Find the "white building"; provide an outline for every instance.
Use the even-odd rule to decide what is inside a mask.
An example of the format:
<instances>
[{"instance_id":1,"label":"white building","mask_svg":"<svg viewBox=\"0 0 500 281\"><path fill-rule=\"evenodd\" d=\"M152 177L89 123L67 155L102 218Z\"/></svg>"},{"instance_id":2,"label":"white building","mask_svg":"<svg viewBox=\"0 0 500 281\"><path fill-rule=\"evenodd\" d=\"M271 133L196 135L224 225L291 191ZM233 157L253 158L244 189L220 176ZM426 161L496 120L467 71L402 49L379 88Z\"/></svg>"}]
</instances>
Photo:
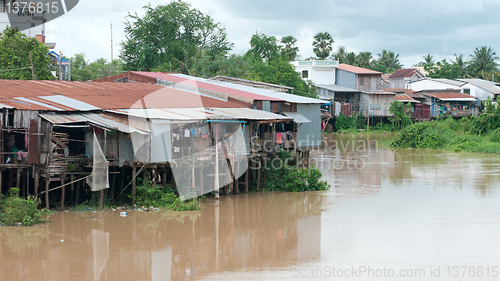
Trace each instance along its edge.
<instances>
[{"instance_id":1,"label":"white building","mask_svg":"<svg viewBox=\"0 0 500 281\"><path fill-rule=\"evenodd\" d=\"M481 79L456 79L459 81L468 83L463 86L464 92L481 100L486 100L489 98L496 101L496 97L500 95L500 88L499 83L489 81Z\"/></svg>"},{"instance_id":2,"label":"white building","mask_svg":"<svg viewBox=\"0 0 500 281\"><path fill-rule=\"evenodd\" d=\"M295 61L291 62L297 72L299 72L304 80L310 81L314 84L321 84L332 85L336 84L336 70L339 65L339 61L325 60L311 60L309 61Z\"/></svg>"},{"instance_id":3,"label":"white building","mask_svg":"<svg viewBox=\"0 0 500 281\"><path fill-rule=\"evenodd\" d=\"M444 79L434 79L428 78L425 79L409 83L409 89L414 91L437 90L454 90L454 91L458 90L463 92L462 86L468 83L456 80Z\"/></svg>"}]
</instances>

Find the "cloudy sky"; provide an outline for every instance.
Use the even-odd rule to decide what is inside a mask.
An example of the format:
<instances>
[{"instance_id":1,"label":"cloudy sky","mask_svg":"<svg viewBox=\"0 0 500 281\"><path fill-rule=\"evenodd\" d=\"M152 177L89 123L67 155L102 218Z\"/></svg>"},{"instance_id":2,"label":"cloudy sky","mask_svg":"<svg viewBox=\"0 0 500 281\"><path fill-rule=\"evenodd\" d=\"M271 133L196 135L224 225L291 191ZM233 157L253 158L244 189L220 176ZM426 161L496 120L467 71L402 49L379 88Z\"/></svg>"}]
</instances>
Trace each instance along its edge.
<instances>
[{"instance_id":1,"label":"cloudy sky","mask_svg":"<svg viewBox=\"0 0 500 281\"><path fill-rule=\"evenodd\" d=\"M235 44L233 52L240 54L248 49L251 36L257 32L279 37L291 35L297 38L301 56L305 58L313 55L312 44L314 34L326 31L333 35L335 49L340 45L346 46L348 51L371 51L375 58L382 49L389 49L400 55L401 62L407 67L422 61L422 56L429 53L440 60L444 57L443 40L447 38L447 54L449 59L453 58L453 54L463 54L468 57L474 48L482 45L491 46L500 54L500 21L497 17L500 13L500 0L431 0L409 1L383 0L358 0L354 1L336 0L311 0L307 1L287 0L185 0L204 13L210 13L212 17L226 27L229 40ZM163 0L80 0L79 4L65 15L47 24L47 41L57 43L56 51L62 51L67 57L83 51L90 60L101 58L110 59L110 22L114 25L115 59L119 53L119 42L125 39L123 23L128 12L143 14L142 6L146 4L157 5L171 2Z\"/></svg>"}]
</instances>

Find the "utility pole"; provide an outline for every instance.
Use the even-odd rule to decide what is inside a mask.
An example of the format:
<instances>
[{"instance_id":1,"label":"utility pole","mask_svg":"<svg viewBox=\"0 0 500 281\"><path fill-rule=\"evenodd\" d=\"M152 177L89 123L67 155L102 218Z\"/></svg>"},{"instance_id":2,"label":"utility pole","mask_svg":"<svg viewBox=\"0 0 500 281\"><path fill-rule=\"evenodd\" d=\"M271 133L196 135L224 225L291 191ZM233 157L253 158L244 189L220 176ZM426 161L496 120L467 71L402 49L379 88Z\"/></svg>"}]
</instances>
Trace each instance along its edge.
<instances>
[{"instance_id":1,"label":"utility pole","mask_svg":"<svg viewBox=\"0 0 500 281\"><path fill-rule=\"evenodd\" d=\"M114 62L113 61L114 56L113 53L113 26L112 21L110 26L111 28L111 59L110 63Z\"/></svg>"},{"instance_id":2,"label":"utility pole","mask_svg":"<svg viewBox=\"0 0 500 281\"><path fill-rule=\"evenodd\" d=\"M62 53L60 50L59 57L59 80L61 81L63 80L62 69Z\"/></svg>"}]
</instances>

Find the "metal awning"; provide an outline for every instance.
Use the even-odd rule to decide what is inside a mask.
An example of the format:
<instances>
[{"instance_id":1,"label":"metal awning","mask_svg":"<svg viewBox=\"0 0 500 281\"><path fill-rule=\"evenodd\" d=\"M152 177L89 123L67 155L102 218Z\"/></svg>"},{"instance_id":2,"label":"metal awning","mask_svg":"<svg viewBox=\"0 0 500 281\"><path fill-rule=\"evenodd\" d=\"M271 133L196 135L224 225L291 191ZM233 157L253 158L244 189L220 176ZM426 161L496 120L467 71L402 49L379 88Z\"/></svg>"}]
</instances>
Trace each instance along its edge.
<instances>
[{"instance_id":1,"label":"metal awning","mask_svg":"<svg viewBox=\"0 0 500 281\"><path fill-rule=\"evenodd\" d=\"M148 133L133 127L104 117L97 114L92 113L82 114L61 114L57 113L55 114L45 113L43 114L39 114L39 116L51 123L55 125L64 126L68 127L72 125L69 124L86 123L91 124L98 127L111 130L116 130L127 133L131 133L134 132L142 134Z\"/></svg>"},{"instance_id":2,"label":"metal awning","mask_svg":"<svg viewBox=\"0 0 500 281\"><path fill-rule=\"evenodd\" d=\"M311 121L299 113L295 112L283 112L284 115L289 117L292 118L293 118L294 122L298 124L308 123L312 123L312 121Z\"/></svg>"}]
</instances>

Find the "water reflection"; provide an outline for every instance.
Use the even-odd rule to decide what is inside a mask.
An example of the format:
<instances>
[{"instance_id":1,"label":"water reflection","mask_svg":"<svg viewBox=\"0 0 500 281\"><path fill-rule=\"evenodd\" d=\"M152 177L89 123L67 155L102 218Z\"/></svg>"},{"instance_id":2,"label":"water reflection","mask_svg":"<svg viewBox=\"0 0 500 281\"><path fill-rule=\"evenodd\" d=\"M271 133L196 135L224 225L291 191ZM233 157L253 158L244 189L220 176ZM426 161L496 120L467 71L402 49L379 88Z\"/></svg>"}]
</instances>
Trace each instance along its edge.
<instances>
[{"instance_id":1,"label":"water reflection","mask_svg":"<svg viewBox=\"0 0 500 281\"><path fill-rule=\"evenodd\" d=\"M2 235L2 250L0 257L0 280L190 280L218 272L237 272L243 270L259 271L265 268L280 268L299 263L315 261L321 258L321 210L325 197L320 193L294 194L256 193L222 198L219 202L211 200L204 203L200 212L163 212L153 213L131 212L127 218L120 217L118 212L59 213L50 217L51 223L37 228L15 228L7 235ZM31 246L22 252L9 244L17 242L4 237L17 237L14 232L20 229L34 236L39 229L46 229L47 235L39 238L36 246Z\"/></svg>"}]
</instances>

